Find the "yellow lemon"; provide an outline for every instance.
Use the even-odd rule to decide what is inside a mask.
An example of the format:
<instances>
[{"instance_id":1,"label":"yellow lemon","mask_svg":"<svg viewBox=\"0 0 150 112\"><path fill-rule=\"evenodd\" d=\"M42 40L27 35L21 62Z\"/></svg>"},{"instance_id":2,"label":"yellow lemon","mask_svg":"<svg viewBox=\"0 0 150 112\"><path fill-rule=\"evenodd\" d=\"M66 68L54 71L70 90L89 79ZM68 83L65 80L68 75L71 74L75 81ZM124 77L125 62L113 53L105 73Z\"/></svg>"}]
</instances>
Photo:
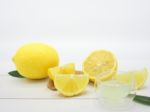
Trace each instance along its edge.
<instances>
[{"instance_id":1,"label":"yellow lemon","mask_svg":"<svg viewBox=\"0 0 150 112\"><path fill-rule=\"evenodd\" d=\"M49 78L52 80L54 80L54 76L58 74L74 74L75 72L75 65L72 63L70 63L63 66L59 67L57 67L49 68L48 71Z\"/></svg>"},{"instance_id":2,"label":"yellow lemon","mask_svg":"<svg viewBox=\"0 0 150 112\"><path fill-rule=\"evenodd\" d=\"M19 73L23 76L30 79L39 79L46 78L48 76L47 69L51 67L58 66L59 62L59 58L56 50L52 47L46 44L40 43L29 43L31 44L27 44L18 49L18 50L13 58L13 62L14 62Z\"/></svg>"},{"instance_id":3,"label":"yellow lemon","mask_svg":"<svg viewBox=\"0 0 150 112\"><path fill-rule=\"evenodd\" d=\"M114 55L114 54L109 51L105 50L98 50L93 52L86 58L86 59L83 64L83 71L85 74L89 74L90 78L91 81L95 82L97 78L101 80L107 80L111 78L116 75L117 67L117 61Z\"/></svg>"},{"instance_id":4,"label":"yellow lemon","mask_svg":"<svg viewBox=\"0 0 150 112\"><path fill-rule=\"evenodd\" d=\"M117 77L117 79L121 81L122 82L128 83L132 81L133 81L134 85L135 85L135 89L139 89L143 87L148 76L148 71L145 67L144 69L135 71L128 71L130 72L120 73Z\"/></svg>"},{"instance_id":5,"label":"yellow lemon","mask_svg":"<svg viewBox=\"0 0 150 112\"><path fill-rule=\"evenodd\" d=\"M79 94L83 92L86 88L88 84L89 80L89 76L84 74L80 75L82 74L79 75L73 74L68 75L60 74L58 75L56 75L54 80L54 84L56 88L59 92L60 93L65 96L74 96Z\"/></svg>"}]
</instances>

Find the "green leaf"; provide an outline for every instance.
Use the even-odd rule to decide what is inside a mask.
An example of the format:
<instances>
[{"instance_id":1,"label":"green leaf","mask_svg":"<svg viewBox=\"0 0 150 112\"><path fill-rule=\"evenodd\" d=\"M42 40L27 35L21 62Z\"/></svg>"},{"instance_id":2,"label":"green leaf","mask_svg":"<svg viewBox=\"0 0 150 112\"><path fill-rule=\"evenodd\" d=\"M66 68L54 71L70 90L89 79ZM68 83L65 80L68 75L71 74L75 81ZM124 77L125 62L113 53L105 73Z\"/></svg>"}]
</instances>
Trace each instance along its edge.
<instances>
[{"instance_id":1,"label":"green leaf","mask_svg":"<svg viewBox=\"0 0 150 112\"><path fill-rule=\"evenodd\" d=\"M134 99L132 99L136 102L143 103L141 104L149 105L150 107L150 97L146 96L136 95Z\"/></svg>"},{"instance_id":2,"label":"green leaf","mask_svg":"<svg viewBox=\"0 0 150 112\"><path fill-rule=\"evenodd\" d=\"M8 74L14 77L21 78L25 78L21 75L20 75L18 71L15 70L8 73Z\"/></svg>"}]
</instances>

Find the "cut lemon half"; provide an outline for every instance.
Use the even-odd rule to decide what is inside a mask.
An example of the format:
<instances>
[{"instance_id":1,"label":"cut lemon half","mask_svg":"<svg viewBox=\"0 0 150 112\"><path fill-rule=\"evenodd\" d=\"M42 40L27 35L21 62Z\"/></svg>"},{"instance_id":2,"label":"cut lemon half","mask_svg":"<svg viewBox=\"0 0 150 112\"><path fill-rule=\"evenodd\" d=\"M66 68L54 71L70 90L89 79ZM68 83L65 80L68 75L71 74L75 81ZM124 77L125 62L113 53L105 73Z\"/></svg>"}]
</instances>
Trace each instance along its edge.
<instances>
[{"instance_id":1,"label":"cut lemon half","mask_svg":"<svg viewBox=\"0 0 150 112\"><path fill-rule=\"evenodd\" d=\"M60 75L56 75L54 80L54 84L56 88L62 95L67 96L74 96L79 94L85 90L88 84L89 80L89 76L84 74L80 75L73 74L69 75L65 75L59 74Z\"/></svg>"},{"instance_id":2,"label":"cut lemon half","mask_svg":"<svg viewBox=\"0 0 150 112\"><path fill-rule=\"evenodd\" d=\"M75 72L75 64L71 63L65 65L64 66L58 67L49 68L48 71L49 78L52 80L54 80L54 78L56 74L74 74Z\"/></svg>"},{"instance_id":3,"label":"cut lemon half","mask_svg":"<svg viewBox=\"0 0 150 112\"><path fill-rule=\"evenodd\" d=\"M99 50L92 52L86 59L83 64L83 71L85 74L89 74L90 78L91 81L95 82L98 77L101 80L107 80L113 77L114 76L115 76L117 69L117 61L114 55L110 51L102 50Z\"/></svg>"},{"instance_id":4,"label":"cut lemon half","mask_svg":"<svg viewBox=\"0 0 150 112\"><path fill-rule=\"evenodd\" d=\"M133 80L134 81L134 85L135 87L133 88L138 89L139 89L143 87L148 76L148 71L145 67L144 69L135 71L131 71L123 73L120 73L117 77L117 79L121 81L121 82L128 83L129 83L129 81Z\"/></svg>"}]
</instances>

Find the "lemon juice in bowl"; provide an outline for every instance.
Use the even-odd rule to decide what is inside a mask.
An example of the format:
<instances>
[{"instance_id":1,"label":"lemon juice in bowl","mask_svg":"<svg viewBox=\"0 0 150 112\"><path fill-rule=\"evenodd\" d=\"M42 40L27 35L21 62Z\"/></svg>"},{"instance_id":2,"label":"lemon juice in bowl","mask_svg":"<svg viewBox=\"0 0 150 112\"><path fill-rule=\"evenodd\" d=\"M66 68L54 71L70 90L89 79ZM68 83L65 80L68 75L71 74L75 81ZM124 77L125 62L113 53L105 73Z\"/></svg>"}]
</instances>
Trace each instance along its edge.
<instances>
[{"instance_id":1,"label":"lemon juice in bowl","mask_svg":"<svg viewBox=\"0 0 150 112\"><path fill-rule=\"evenodd\" d=\"M115 108L116 106L116 109L126 109L132 105L132 101L135 95L135 90L133 93L134 84L135 83L134 79L134 75L133 74L131 80L126 83L122 81L121 81L117 78L109 79L111 80L103 81L97 80L97 87L96 85L97 91L97 97L99 101L99 103L103 105L104 107ZM120 75L122 74L117 74ZM131 94L132 92L132 95L129 94Z\"/></svg>"}]
</instances>

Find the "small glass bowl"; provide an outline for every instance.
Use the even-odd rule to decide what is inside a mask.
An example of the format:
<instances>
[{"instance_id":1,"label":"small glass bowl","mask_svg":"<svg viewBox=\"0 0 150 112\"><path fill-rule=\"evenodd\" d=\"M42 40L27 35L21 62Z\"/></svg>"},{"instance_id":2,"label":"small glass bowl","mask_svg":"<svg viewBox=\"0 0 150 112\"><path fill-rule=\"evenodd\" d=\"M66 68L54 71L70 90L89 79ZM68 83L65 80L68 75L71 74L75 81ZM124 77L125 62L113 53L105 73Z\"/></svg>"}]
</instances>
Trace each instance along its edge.
<instances>
[{"instance_id":1,"label":"small glass bowl","mask_svg":"<svg viewBox=\"0 0 150 112\"><path fill-rule=\"evenodd\" d=\"M122 110L126 110L132 107L133 105L133 100L135 96L136 93L134 89L135 81L135 79L134 74L127 80L129 81L123 80L118 79L120 78L114 78L110 80L104 81L98 80L98 78L97 77L96 90L97 98L102 107L106 107L108 109ZM118 74L118 75L122 75L125 73L121 72L119 73Z\"/></svg>"}]
</instances>

